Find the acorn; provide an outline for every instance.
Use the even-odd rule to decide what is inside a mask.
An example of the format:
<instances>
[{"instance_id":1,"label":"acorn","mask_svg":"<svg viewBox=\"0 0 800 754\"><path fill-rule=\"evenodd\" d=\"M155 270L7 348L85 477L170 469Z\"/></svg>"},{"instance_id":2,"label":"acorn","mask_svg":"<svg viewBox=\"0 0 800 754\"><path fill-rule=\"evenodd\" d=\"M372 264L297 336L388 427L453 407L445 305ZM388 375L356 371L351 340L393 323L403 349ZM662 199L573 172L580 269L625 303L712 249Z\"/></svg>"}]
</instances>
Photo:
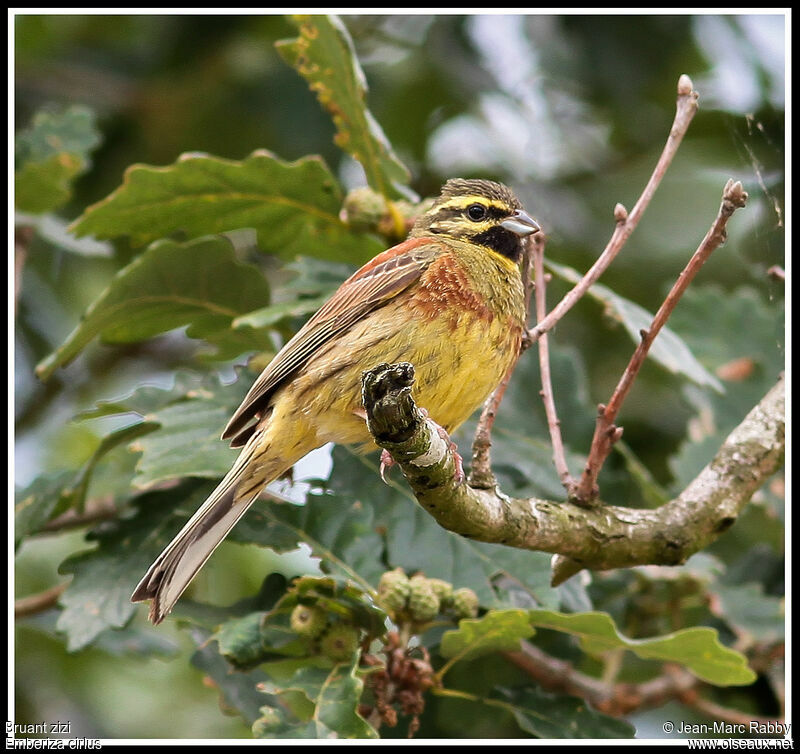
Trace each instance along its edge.
<instances>
[{"instance_id":1,"label":"acorn","mask_svg":"<svg viewBox=\"0 0 800 754\"><path fill-rule=\"evenodd\" d=\"M475 592L468 588L459 588L453 592L453 608L456 615L457 619L469 618L473 618L477 616L479 604L479 599Z\"/></svg>"},{"instance_id":2,"label":"acorn","mask_svg":"<svg viewBox=\"0 0 800 754\"><path fill-rule=\"evenodd\" d=\"M428 582L439 600L441 608L447 608L452 604L453 592L452 584L441 579L435 578L429 578Z\"/></svg>"},{"instance_id":3,"label":"acorn","mask_svg":"<svg viewBox=\"0 0 800 754\"><path fill-rule=\"evenodd\" d=\"M410 585L409 580L402 569L398 568L384 573L380 578L378 590L380 604L390 610L395 612L403 610L405 608L410 589Z\"/></svg>"},{"instance_id":4,"label":"acorn","mask_svg":"<svg viewBox=\"0 0 800 754\"><path fill-rule=\"evenodd\" d=\"M388 211L386 200L382 195L367 187L359 187L350 191L345 198L342 214L344 219L352 229L357 231L376 230L379 224Z\"/></svg>"},{"instance_id":5,"label":"acorn","mask_svg":"<svg viewBox=\"0 0 800 754\"><path fill-rule=\"evenodd\" d=\"M341 622L330 626L320 641L320 650L328 658L336 662L348 661L359 646L360 633L354 626Z\"/></svg>"},{"instance_id":6,"label":"acorn","mask_svg":"<svg viewBox=\"0 0 800 754\"><path fill-rule=\"evenodd\" d=\"M416 576L410 580L410 588L408 600L408 608L411 616L415 621L422 622L426 622L434 618L440 610L440 601L435 592L428 579L424 577Z\"/></svg>"},{"instance_id":7,"label":"acorn","mask_svg":"<svg viewBox=\"0 0 800 754\"><path fill-rule=\"evenodd\" d=\"M327 612L318 607L299 604L291 612L290 623L291 627L298 635L306 637L313 638L321 634L327 625Z\"/></svg>"}]
</instances>

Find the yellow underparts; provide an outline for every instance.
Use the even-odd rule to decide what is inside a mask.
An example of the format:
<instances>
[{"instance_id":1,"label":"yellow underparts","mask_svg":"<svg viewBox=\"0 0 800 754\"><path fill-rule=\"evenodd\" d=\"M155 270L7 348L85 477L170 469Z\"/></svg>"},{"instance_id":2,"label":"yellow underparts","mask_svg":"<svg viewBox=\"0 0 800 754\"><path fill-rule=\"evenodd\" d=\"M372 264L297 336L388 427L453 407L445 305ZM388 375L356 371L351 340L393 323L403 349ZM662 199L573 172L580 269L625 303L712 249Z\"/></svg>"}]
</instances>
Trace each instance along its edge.
<instances>
[{"instance_id":1,"label":"yellow underparts","mask_svg":"<svg viewBox=\"0 0 800 754\"><path fill-rule=\"evenodd\" d=\"M428 410L430 417L450 432L464 422L483 402L508 370L517 351L520 336L507 317L493 317L490 322L470 312L462 312L434 317L408 320L407 303L401 299L376 310L334 341L321 349L301 372L277 394L269 424L260 442L270 447L269 455L278 454L290 465L311 450L328 442L366 445L368 449L375 448L364 421L361 397L361 376L363 371L382 362L394 363L405 361L414 364L416 380L412 392L418 405Z\"/></svg>"}]
</instances>

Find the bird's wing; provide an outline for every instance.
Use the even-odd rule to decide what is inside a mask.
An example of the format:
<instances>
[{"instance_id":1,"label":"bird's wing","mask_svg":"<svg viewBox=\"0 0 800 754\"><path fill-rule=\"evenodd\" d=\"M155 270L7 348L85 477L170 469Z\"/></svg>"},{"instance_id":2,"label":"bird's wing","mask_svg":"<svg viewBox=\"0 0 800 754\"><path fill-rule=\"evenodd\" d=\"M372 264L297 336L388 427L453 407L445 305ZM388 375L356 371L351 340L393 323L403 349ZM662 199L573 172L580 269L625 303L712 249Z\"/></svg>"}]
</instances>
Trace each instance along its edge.
<instances>
[{"instance_id":1,"label":"bird's wing","mask_svg":"<svg viewBox=\"0 0 800 754\"><path fill-rule=\"evenodd\" d=\"M222 439L233 438L232 446L243 445L253 429L246 430L247 425L263 411L276 388L306 363L318 348L350 327L368 313L386 303L419 279L423 272L441 252L441 245L429 238L413 238L387 250L377 256L352 275L277 354L257 379L224 430Z\"/></svg>"}]
</instances>

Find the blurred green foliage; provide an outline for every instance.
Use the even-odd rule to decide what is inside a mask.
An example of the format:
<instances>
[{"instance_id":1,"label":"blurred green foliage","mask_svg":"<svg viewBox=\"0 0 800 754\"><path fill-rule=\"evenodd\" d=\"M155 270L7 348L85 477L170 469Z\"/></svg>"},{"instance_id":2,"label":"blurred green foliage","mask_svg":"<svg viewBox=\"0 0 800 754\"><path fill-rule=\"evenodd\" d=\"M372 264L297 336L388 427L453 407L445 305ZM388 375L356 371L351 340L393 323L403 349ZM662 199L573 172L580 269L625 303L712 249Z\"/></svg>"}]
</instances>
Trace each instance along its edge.
<instances>
[{"instance_id":1,"label":"blurred green foliage","mask_svg":"<svg viewBox=\"0 0 800 754\"><path fill-rule=\"evenodd\" d=\"M596 403L608 397L633 348L621 311L634 305L653 312L715 216L726 179L741 179L750 195L748 206L731 220L728 242L713 255L669 324L693 355L693 381L650 360L624 406L625 452L612 455L600 479L605 500L639 506L681 489L774 381L783 366L783 283L768 273L784 256L784 19L782 15L494 16L357 15L341 17L370 89L348 94L362 137L386 142L385 162L362 166L335 144L348 124L334 123L274 43L298 37L297 23L278 15L18 15L14 19L18 293L15 337L16 483L25 514L17 518L16 595L41 593L75 569L75 581L58 607L18 621L16 641L17 722L70 719L73 735L116 737L235 737L295 728L270 716L274 699L253 689L263 675L233 675L207 638L218 623L272 607L261 583L266 573L319 574L319 562L296 548L300 532L328 570L374 584L383 567L416 568L478 591L484 607L559 607L567 612L606 611L628 638L647 638L698 625L716 628L723 642L782 642L783 480L772 479L726 536L679 571L691 585L644 569L595 576L590 585L547 586L549 556L471 544L437 528L396 485L384 489L371 466L336 448L327 495L297 483L279 491L305 506L265 505L244 520L231 539L268 546L224 545L175 614L195 626L191 634L167 626L152 630L124 596L177 520L203 498L191 478L221 475L230 451L210 444L252 376L225 387L248 354L258 367L353 267L382 247L376 234L350 232L335 212L347 189L410 172L408 191L433 196L447 177L476 175L507 181L545 228L550 259L583 272L598 255L613 229L613 205L633 206L657 158L671 122L678 76L688 72L700 94L700 110L646 217L602 282L618 298L613 312L587 297L554 330L551 343L556 396L570 458L577 471L590 441ZM261 205L229 226L214 226L218 216L192 202L166 226L140 212L152 195L132 192L134 176L175 176L199 163L226 175L267 149L274 182L291 161L320 156L304 163L309 201L330 215L328 244L301 215L286 226ZM552 724L574 719L603 735L629 735L627 726L574 709L574 700L539 698L512 667L477 657L455 665L449 681L478 696L493 688L510 714L493 724L461 699L429 698L419 736L561 735L532 721L526 710L547 704ZM499 414L495 440L496 471L507 493L558 496L561 488L551 466L534 356L525 356ZM202 248L208 258L229 260L224 278L199 263L183 283L199 288L219 281L224 317L154 309L138 328L98 307L81 321L92 303L120 289L135 308L137 291L163 273L164 294L174 282L164 248L176 256ZM82 531L27 538L63 509L102 499L118 504L125 522L104 524L84 542ZM764 694L765 672L756 687L714 691L716 701L753 714L778 715L775 687ZM575 642L540 631L535 640L558 657L582 658ZM85 620L94 585L105 578L114 584L94 624ZM132 229L159 240L145 252L113 210L130 198ZM634 682L653 676L653 665L628 659L620 677ZM157 491L135 497L136 487L171 477L186 495ZM259 268L264 278L230 301L239 273ZM351 702L362 681L347 673L333 685ZM363 730L351 703L336 717L343 730ZM139 164L171 168L128 172L127 190L87 211L122 186L127 168ZM338 66L343 49L334 24L326 51ZM642 715L637 735L661 736L659 725ZM551 306L568 288L556 275L547 293ZM323 457L307 467L306 477L328 477ZM228 240L192 241L196 234L227 230ZM70 234L68 224L82 225L102 240ZM141 550L128 537L162 533ZM47 382L37 380L35 367L49 357ZM295 698L299 715L321 697ZM455 713L470 715L469 726L453 729ZM247 721L215 713L219 690L223 707ZM135 415L153 421L125 434ZM468 444L472 424L455 439Z\"/></svg>"}]
</instances>

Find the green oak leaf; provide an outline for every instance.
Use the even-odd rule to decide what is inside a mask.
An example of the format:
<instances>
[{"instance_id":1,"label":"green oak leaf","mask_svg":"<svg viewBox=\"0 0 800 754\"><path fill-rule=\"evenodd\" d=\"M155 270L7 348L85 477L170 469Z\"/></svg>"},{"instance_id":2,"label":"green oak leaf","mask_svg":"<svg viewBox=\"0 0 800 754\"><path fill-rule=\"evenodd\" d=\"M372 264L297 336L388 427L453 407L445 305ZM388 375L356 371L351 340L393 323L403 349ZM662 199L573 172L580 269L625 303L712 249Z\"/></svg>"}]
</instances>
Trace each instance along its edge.
<instances>
[{"instance_id":1,"label":"green oak leaf","mask_svg":"<svg viewBox=\"0 0 800 754\"><path fill-rule=\"evenodd\" d=\"M71 195L73 179L82 171L82 162L78 156L67 153L51 155L41 161L26 162L19 170L15 171L14 180L15 207L24 213L41 214L57 208L67 202Z\"/></svg>"},{"instance_id":2,"label":"green oak leaf","mask_svg":"<svg viewBox=\"0 0 800 754\"><path fill-rule=\"evenodd\" d=\"M337 131L334 142L362 165L371 188L390 199L414 197L407 187L411 174L395 155L385 135L365 104L367 89L366 79L356 56L352 41L346 27L335 15L297 15L290 18L298 26L299 35L296 39L277 42L275 46L283 58L305 78L321 104L331 115Z\"/></svg>"},{"instance_id":3,"label":"green oak leaf","mask_svg":"<svg viewBox=\"0 0 800 754\"><path fill-rule=\"evenodd\" d=\"M15 206L22 212L41 214L57 208L66 202L71 196L73 179L89 167L88 154L100 143L100 136L95 126L93 112L82 106L71 106L59 112L40 111L34 117L31 126L17 134L15 142Z\"/></svg>"},{"instance_id":4,"label":"green oak leaf","mask_svg":"<svg viewBox=\"0 0 800 754\"><path fill-rule=\"evenodd\" d=\"M140 422L114 431L103 437L92 455L78 470L61 472L51 476L39 477L24 489L17 492L14 512L15 522L15 548L26 537L41 531L52 518L70 509L82 511L92 478L96 468L106 454L118 446L128 443L154 430L157 425L145 422Z\"/></svg>"},{"instance_id":5,"label":"green oak leaf","mask_svg":"<svg viewBox=\"0 0 800 754\"><path fill-rule=\"evenodd\" d=\"M636 729L628 723L600 713L590 708L584 701L574 697L549 694L537 688L509 689L497 688L496 698L503 700L503 704L512 714L522 730L538 738L587 738L591 739L612 738L634 738Z\"/></svg>"},{"instance_id":6,"label":"green oak leaf","mask_svg":"<svg viewBox=\"0 0 800 754\"><path fill-rule=\"evenodd\" d=\"M527 610L508 609L506 610L492 610L480 619L464 619L460 621L458 629L446 632L442 637L440 651L443 657L450 659L464 660L471 659L490 653L517 650L522 639L530 638L536 630L531 627Z\"/></svg>"},{"instance_id":7,"label":"green oak leaf","mask_svg":"<svg viewBox=\"0 0 800 754\"><path fill-rule=\"evenodd\" d=\"M701 679L720 686L739 685L748 685L756 679L755 673L748 667L746 658L741 654L722 645L715 629L704 627L683 629L665 636L634 640L622 637L608 613L595 612L568 614L545 610L533 610L528 613L532 626L566 632L579 637L583 649L590 654L597 655L613 649L627 649L643 659L650 659L681 664Z\"/></svg>"},{"instance_id":8,"label":"green oak leaf","mask_svg":"<svg viewBox=\"0 0 800 754\"><path fill-rule=\"evenodd\" d=\"M287 258L302 254L326 259L361 264L383 249L378 238L363 234L354 234L338 216L343 199L340 188L320 157L308 157L286 163L265 150L258 150L240 162L196 153L183 154L174 164L164 167L133 165L126 170L123 184L108 197L89 207L70 227L77 236L90 234L103 240L127 235L137 247L179 231L194 237L246 228L255 228L260 247L265 251Z\"/></svg>"},{"instance_id":9,"label":"green oak leaf","mask_svg":"<svg viewBox=\"0 0 800 754\"><path fill-rule=\"evenodd\" d=\"M189 326L187 333L190 337L226 342L232 321L238 316L266 304L270 295L268 284L258 268L238 261L229 241L219 236L212 236L185 243L164 240L152 244L147 250L119 272L105 290L89 308L78 325L59 348L37 366L36 371L40 378L47 379L57 367L69 364L96 336L109 343L137 342L185 325ZM251 330L255 337L249 347L271 346L266 334Z\"/></svg>"},{"instance_id":10,"label":"green oak leaf","mask_svg":"<svg viewBox=\"0 0 800 754\"><path fill-rule=\"evenodd\" d=\"M41 530L49 520L67 509L69 504L69 496L68 491L70 484L75 477L75 471L61 471L57 473L39 476L24 488L15 491L14 526L15 548L28 536Z\"/></svg>"},{"instance_id":11,"label":"green oak leaf","mask_svg":"<svg viewBox=\"0 0 800 754\"><path fill-rule=\"evenodd\" d=\"M134 588L149 566L172 538L189 511L194 511L202 502L209 491L208 485L192 480L169 490L144 493L134 501L135 514L128 518L107 522L90 533L89 537L97 541L97 548L71 556L60 565L59 572L72 575L72 580L58 601L63 609L56 624L59 631L66 633L68 652L76 651L89 645L106 629L123 627L138 608L129 601Z\"/></svg>"},{"instance_id":12,"label":"green oak leaf","mask_svg":"<svg viewBox=\"0 0 800 754\"><path fill-rule=\"evenodd\" d=\"M267 676L258 668L231 672L231 667L221 655L212 641L208 631L193 626L190 631L197 650L191 658L191 664L202 671L204 675L212 680L220 695L220 703L223 709L235 710L245 721L248 725L252 725L261 715L260 708L264 705L265 695L258 688L260 684L267 680ZM272 704L279 704L277 698L271 696Z\"/></svg>"},{"instance_id":13,"label":"green oak leaf","mask_svg":"<svg viewBox=\"0 0 800 754\"><path fill-rule=\"evenodd\" d=\"M265 713L263 722L258 731L259 735L266 737L356 738L379 738L376 730L359 715L357 710L363 689L363 680L357 675L358 661L356 655L351 662L335 664L331 670L329 663L321 663L318 658L309 658L305 661L295 661L292 665L293 672L287 676L285 663L281 663L277 681L261 684L262 690L285 698L294 692L302 695L311 703L304 714L297 714L299 705L293 705L295 714L291 718L283 709L278 713ZM270 674L270 666L266 665L265 670Z\"/></svg>"}]
</instances>

